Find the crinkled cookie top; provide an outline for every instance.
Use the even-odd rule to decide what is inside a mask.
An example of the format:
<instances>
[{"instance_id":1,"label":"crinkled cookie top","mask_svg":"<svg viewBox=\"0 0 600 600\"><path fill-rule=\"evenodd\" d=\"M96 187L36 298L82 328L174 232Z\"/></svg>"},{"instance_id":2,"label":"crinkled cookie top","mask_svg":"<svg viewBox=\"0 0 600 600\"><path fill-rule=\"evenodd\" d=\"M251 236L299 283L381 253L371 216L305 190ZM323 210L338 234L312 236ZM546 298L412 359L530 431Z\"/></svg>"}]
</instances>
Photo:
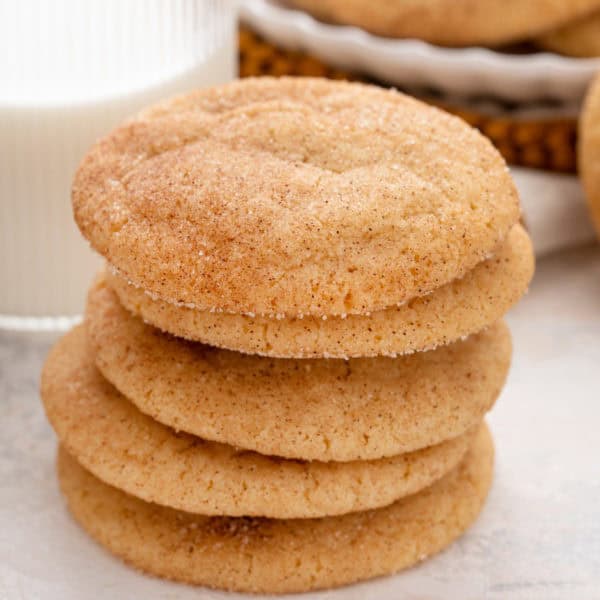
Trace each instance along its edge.
<instances>
[{"instance_id":1,"label":"crinkled cookie top","mask_svg":"<svg viewBox=\"0 0 600 600\"><path fill-rule=\"evenodd\" d=\"M97 143L82 162L75 177L72 196L76 222L93 247L132 282L164 300L206 310L282 316L360 314L392 306L424 294L463 275L494 251L520 216L518 196L503 159L487 139L459 119L395 91L360 84L301 78L262 78L245 80L175 98L142 112Z\"/></svg>"}]
</instances>

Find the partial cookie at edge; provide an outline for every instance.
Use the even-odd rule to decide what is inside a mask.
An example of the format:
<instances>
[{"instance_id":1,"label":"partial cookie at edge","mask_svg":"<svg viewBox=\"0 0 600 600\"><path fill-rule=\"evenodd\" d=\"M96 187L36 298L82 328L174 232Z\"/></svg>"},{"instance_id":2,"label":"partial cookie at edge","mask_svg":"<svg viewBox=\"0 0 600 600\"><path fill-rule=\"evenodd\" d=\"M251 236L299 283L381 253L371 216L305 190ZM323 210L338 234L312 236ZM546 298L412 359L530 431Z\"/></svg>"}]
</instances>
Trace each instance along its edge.
<instances>
[{"instance_id":1,"label":"partial cookie at edge","mask_svg":"<svg viewBox=\"0 0 600 600\"><path fill-rule=\"evenodd\" d=\"M98 142L81 163L73 184L74 215L83 234L99 252L127 278L166 301L184 303L197 309L272 316L363 314L393 306L460 277L496 249L520 216L519 196L503 159L488 139L456 117L397 92L362 84L305 78L262 78L243 80L181 96L147 109Z\"/></svg>"},{"instance_id":2,"label":"partial cookie at edge","mask_svg":"<svg viewBox=\"0 0 600 600\"><path fill-rule=\"evenodd\" d=\"M541 48L564 55L583 58L600 56L600 11L583 19L570 23L535 40L536 44Z\"/></svg>"}]
</instances>

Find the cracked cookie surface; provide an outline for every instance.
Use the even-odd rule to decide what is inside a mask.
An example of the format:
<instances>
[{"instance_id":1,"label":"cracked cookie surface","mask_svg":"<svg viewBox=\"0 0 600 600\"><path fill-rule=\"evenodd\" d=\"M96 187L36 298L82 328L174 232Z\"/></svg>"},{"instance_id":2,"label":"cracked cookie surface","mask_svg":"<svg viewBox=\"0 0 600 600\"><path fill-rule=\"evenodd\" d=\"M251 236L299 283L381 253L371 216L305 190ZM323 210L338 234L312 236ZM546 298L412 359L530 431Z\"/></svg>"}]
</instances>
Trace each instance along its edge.
<instances>
[{"instance_id":1,"label":"cracked cookie surface","mask_svg":"<svg viewBox=\"0 0 600 600\"><path fill-rule=\"evenodd\" d=\"M487 139L459 119L398 92L361 84L302 78L250 79L176 98L142 112L97 143L80 164L73 186L74 215L83 235L126 278L164 301L219 312L278 316L363 314L387 308L427 293L464 274L497 249L520 216L518 196L503 159Z\"/></svg>"}]
</instances>

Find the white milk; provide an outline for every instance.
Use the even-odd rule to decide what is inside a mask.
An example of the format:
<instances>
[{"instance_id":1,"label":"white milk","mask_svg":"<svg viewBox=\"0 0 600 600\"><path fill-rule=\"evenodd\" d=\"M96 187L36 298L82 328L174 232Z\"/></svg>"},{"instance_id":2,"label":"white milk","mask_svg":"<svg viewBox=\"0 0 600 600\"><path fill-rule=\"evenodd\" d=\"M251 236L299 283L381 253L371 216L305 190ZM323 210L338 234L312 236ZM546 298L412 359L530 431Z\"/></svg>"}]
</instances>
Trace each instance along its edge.
<instances>
[{"instance_id":1,"label":"white milk","mask_svg":"<svg viewBox=\"0 0 600 600\"><path fill-rule=\"evenodd\" d=\"M0 327L31 328L59 327L81 312L86 290L101 261L92 254L73 222L70 203L70 184L77 165L93 141L140 108L175 93L231 80L236 74L236 30L232 4L227 0L23 0L0 3Z\"/></svg>"}]
</instances>

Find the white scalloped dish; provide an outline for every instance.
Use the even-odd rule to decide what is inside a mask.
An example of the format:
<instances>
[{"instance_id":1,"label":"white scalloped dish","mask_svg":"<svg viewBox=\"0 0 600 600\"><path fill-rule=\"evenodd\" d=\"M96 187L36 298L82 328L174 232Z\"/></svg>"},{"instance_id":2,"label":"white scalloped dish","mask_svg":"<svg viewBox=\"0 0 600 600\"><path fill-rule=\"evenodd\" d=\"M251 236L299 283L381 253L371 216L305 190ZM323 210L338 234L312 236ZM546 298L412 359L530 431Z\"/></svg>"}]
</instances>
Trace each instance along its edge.
<instances>
[{"instance_id":1,"label":"white scalloped dish","mask_svg":"<svg viewBox=\"0 0 600 600\"><path fill-rule=\"evenodd\" d=\"M397 40L375 36L355 27L326 24L301 11L286 7L273 0L243 0L241 8L241 19L254 30L277 45L290 49L301 49L336 67L366 74L394 85L410 88L432 88L454 97L489 96L510 102L525 103L550 100L568 104L579 103L593 75L600 70L600 58L586 59L569 58L545 52L522 54L508 54L484 48L443 48L417 40Z\"/></svg>"}]
</instances>

